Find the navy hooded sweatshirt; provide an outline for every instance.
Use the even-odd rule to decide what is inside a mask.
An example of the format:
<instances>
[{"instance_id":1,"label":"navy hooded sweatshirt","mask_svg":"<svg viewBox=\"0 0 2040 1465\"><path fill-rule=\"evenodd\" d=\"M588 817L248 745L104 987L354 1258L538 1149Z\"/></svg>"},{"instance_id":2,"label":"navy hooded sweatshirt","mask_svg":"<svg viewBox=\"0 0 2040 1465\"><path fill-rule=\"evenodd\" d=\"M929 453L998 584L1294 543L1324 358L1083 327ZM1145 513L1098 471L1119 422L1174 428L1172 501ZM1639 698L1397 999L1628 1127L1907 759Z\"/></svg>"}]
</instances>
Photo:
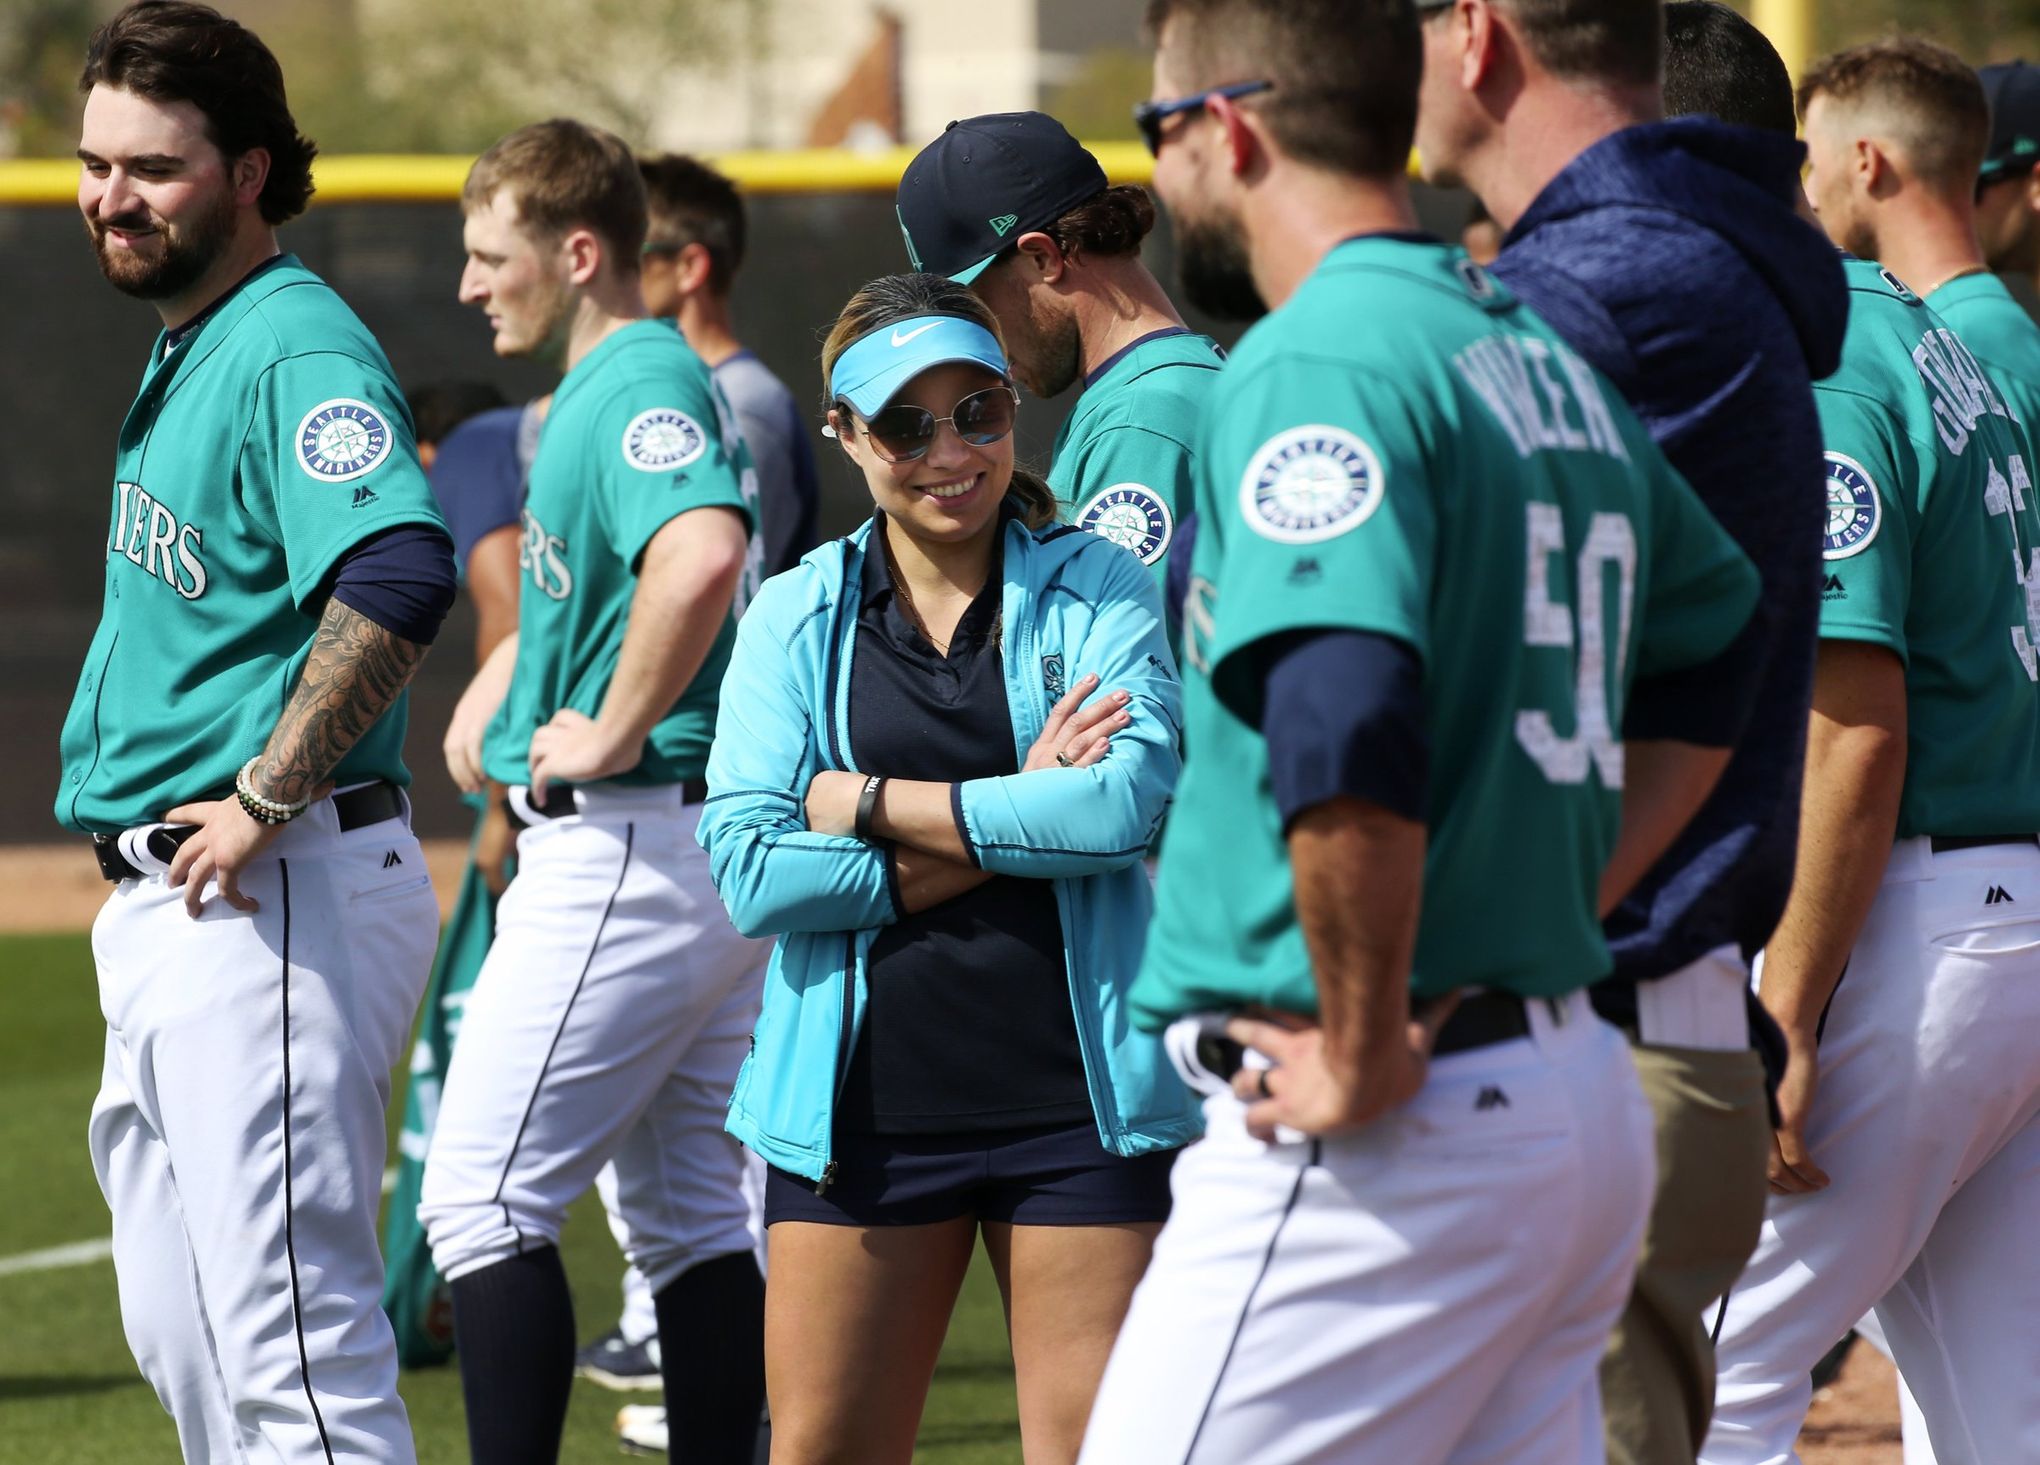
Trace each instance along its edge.
<instances>
[{"instance_id":1,"label":"navy hooded sweatshirt","mask_svg":"<svg viewBox=\"0 0 2040 1465\"><path fill-rule=\"evenodd\" d=\"M1849 302L1839 257L1827 238L1794 214L1804 148L1790 139L1701 117L1625 128L1587 149L1551 181L1509 232L1493 270L1613 383L1761 575L1762 595L1750 631L1762 669L1757 700L1727 770L1699 814L1605 925L1615 964L1608 986L1669 975L1710 951L1733 942L1749 957L1767 941L1783 911L1792 878L1821 589L1825 488L1823 441L1810 383L1837 369ZM1677 737L1661 701L1652 727L1626 726L1631 737Z\"/></svg>"}]
</instances>

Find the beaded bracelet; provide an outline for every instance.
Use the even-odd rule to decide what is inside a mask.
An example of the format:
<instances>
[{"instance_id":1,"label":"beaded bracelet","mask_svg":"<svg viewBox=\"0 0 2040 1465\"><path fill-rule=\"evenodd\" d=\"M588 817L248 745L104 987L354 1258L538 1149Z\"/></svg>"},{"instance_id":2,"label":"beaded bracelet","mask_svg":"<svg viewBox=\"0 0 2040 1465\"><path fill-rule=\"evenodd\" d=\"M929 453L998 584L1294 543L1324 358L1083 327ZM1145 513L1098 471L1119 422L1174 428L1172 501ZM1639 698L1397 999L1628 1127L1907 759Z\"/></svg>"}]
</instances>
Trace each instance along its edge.
<instances>
[{"instance_id":1,"label":"beaded bracelet","mask_svg":"<svg viewBox=\"0 0 2040 1465\"><path fill-rule=\"evenodd\" d=\"M309 798L290 804L282 803L265 798L255 791L250 776L250 771L259 760L259 755L243 765L236 778L235 789L237 799L244 811L257 822L269 825L280 825L288 822L304 812L309 806Z\"/></svg>"}]
</instances>

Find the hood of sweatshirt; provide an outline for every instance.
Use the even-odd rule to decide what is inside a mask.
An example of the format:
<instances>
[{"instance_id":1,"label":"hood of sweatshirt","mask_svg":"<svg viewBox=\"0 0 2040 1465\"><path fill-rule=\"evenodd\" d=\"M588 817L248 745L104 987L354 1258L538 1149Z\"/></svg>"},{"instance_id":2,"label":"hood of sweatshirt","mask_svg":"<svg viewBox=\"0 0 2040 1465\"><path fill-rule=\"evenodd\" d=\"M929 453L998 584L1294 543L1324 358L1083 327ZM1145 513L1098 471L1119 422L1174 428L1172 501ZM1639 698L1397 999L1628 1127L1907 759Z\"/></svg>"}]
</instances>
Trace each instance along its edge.
<instances>
[{"instance_id":1,"label":"hood of sweatshirt","mask_svg":"<svg viewBox=\"0 0 2040 1465\"><path fill-rule=\"evenodd\" d=\"M1536 228L1609 208L1659 210L1685 218L1729 241L1769 289L1793 325L1815 380L1831 375L1838 363L1847 320L1848 298L1836 250L1823 233L1796 213L1805 148L1797 140L1701 116L1624 128L1587 149L1550 182L1508 234L1510 243Z\"/></svg>"}]
</instances>

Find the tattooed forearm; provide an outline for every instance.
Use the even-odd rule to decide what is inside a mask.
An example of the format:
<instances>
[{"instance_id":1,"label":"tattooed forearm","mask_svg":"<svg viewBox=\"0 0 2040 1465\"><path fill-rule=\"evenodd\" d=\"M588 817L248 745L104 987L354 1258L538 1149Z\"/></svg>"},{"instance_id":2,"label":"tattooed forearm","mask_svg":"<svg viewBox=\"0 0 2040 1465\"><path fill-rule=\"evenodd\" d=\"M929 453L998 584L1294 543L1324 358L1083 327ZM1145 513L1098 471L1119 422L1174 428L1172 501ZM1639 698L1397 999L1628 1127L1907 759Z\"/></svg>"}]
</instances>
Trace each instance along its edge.
<instances>
[{"instance_id":1,"label":"tattooed forearm","mask_svg":"<svg viewBox=\"0 0 2040 1465\"><path fill-rule=\"evenodd\" d=\"M279 802L293 803L305 798L332 773L344 756L390 706L422 661L427 648L402 639L333 597L328 601L301 677L253 775L260 793Z\"/></svg>"}]
</instances>

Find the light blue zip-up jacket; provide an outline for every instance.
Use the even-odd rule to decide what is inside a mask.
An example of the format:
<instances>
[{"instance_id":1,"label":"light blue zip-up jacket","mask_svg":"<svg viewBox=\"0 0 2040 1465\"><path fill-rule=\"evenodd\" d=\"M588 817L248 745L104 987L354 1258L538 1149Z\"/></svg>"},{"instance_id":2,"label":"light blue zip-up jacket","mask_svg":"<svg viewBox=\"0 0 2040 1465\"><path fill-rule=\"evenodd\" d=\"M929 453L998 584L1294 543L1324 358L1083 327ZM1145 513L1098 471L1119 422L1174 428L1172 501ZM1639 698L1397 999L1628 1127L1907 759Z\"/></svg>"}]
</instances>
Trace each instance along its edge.
<instances>
[{"instance_id":1,"label":"light blue zip-up jacket","mask_svg":"<svg viewBox=\"0 0 2040 1465\"><path fill-rule=\"evenodd\" d=\"M1100 1137L1107 1150L1129 1156L1177 1146L1198 1137L1199 1111L1153 1036L1136 1030L1125 998L1139 966L1153 901L1142 861L1179 773L1181 699L1151 574L1123 547L1063 525L1034 532L1012 519L1005 524L1002 654L1017 756L1022 762L1065 687L1096 672L1101 691L1128 690L1132 720L1097 765L970 780L957 800L973 860L987 871L1055 881L1080 1048ZM728 1131L773 1165L826 1185L833 1175L831 1140L835 1103L866 1007L866 956L879 930L901 917L885 851L861 840L808 832L803 799L813 774L830 769L855 771L847 708L868 524L767 583L742 620L723 690L699 836L732 922L749 937L778 936L752 1046L729 1105Z\"/></svg>"}]
</instances>

